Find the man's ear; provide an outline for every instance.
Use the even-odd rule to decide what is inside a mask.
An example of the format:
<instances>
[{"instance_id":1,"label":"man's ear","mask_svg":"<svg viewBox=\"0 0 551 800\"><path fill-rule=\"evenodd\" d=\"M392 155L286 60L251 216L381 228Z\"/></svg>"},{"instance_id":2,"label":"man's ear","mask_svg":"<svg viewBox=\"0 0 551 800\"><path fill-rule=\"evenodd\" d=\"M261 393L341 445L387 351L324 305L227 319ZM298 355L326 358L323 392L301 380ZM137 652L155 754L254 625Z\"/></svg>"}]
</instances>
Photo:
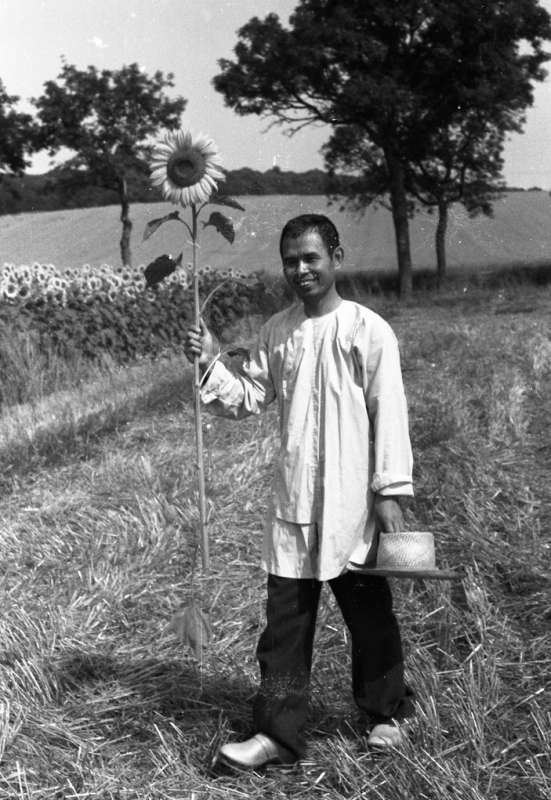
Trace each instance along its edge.
<instances>
[{"instance_id":1,"label":"man's ear","mask_svg":"<svg viewBox=\"0 0 551 800\"><path fill-rule=\"evenodd\" d=\"M340 269L344 261L344 250L342 246L338 245L334 250L332 256L334 268L335 270Z\"/></svg>"}]
</instances>

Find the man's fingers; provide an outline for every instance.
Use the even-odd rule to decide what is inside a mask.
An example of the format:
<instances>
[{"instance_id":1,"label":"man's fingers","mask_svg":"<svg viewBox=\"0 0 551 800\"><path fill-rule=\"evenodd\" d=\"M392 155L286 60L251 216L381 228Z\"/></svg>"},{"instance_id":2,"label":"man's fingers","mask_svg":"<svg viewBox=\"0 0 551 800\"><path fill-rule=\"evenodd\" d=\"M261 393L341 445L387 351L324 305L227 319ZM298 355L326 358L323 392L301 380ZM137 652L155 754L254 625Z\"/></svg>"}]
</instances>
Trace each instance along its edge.
<instances>
[{"instance_id":1,"label":"man's fingers","mask_svg":"<svg viewBox=\"0 0 551 800\"><path fill-rule=\"evenodd\" d=\"M191 325L187 330L184 348L187 357L191 361L198 357L201 364L206 364L215 356L219 349L216 341L201 318L199 325Z\"/></svg>"},{"instance_id":2,"label":"man's fingers","mask_svg":"<svg viewBox=\"0 0 551 800\"><path fill-rule=\"evenodd\" d=\"M397 533L403 531L403 524L400 520L396 519L386 520L385 528L385 532L393 533Z\"/></svg>"}]
</instances>

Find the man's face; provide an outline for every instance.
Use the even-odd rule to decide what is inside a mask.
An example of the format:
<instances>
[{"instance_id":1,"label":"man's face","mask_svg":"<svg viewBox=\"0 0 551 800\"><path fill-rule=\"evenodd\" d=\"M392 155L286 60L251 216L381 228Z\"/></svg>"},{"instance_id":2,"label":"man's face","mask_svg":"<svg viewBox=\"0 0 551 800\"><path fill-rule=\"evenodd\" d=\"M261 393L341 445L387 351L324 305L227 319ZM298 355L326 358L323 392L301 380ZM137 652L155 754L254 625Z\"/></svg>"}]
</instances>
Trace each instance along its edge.
<instances>
[{"instance_id":1,"label":"man's face","mask_svg":"<svg viewBox=\"0 0 551 800\"><path fill-rule=\"evenodd\" d=\"M307 304L312 302L316 302L324 296L332 289L335 283L335 270L340 267L342 260L342 248L337 247L330 256L325 245L317 231L309 230L297 237L287 237L283 240L281 251L282 261L285 278L300 299Z\"/></svg>"}]
</instances>

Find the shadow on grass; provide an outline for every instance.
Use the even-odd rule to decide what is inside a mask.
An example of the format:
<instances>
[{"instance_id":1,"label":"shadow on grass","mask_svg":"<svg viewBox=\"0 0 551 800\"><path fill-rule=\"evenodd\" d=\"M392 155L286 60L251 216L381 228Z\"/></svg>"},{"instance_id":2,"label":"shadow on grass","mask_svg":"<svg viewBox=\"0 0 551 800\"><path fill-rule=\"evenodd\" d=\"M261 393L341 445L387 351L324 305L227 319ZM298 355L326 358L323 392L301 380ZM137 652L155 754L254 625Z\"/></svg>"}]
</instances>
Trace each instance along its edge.
<instances>
[{"instance_id":1,"label":"shadow on grass","mask_svg":"<svg viewBox=\"0 0 551 800\"><path fill-rule=\"evenodd\" d=\"M246 678L214 673L211 668L202 670L198 663L150 658L133 661L114 658L108 655L88 653L73 653L55 665L55 676L61 702L67 707L68 697L80 715L84 709L78 701L82 698L84 706L89 705L88 698L93 697L98 711L95 717L101 726L102 706L108 714L111 723L116 720L119 736L123 728L135 729L140 717L154 713L175 721L184 734L188 729L191 736L209 736L207 729L200 730L200 726L211 728L215 720L219 729L223 716L227 735L242 738L252 735L252 702L258 686ZM343 737L360 736L365 733L367 721L355 707L352 701L334 707L325 702L320 692L312 691L307 735L312 739L323 739L338 733Z\"/></svg>"},{"instance_id":2,"label":"shadow on grass","mask_svg":"<svg viewBox=\"0 0 551 800\"><path fill-rule=\"evenodd\" d=\"M73 653L55 664L56 681L62 696L68 694L77 696L86 688L92 688L99 699L103 690L109 696L109 687L115 685L124 688L123 695L128 697L128 707L147 708L164 715L178 717L191 711L218 715L222 709L238 720L247 715L254 688L246 679L225 674L214 674L193 661L173 660L153 658L126 660L105 654L83 653Z\"/></svg>"}]
</instances>

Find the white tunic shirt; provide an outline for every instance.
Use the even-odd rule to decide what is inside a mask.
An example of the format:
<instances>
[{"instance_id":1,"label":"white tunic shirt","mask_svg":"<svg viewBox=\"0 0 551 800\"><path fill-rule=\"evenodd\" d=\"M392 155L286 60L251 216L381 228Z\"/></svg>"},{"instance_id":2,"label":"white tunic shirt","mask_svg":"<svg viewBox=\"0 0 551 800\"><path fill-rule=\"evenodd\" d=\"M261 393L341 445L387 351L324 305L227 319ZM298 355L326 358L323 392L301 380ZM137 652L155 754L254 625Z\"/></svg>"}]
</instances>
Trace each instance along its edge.
<instances>
[{"instance_id":1,"label":"white tunic shirt","mask_svg":"<svg viewBox=\"0 0 551 800\"><path fill-rule=\"evenodd\" d=\"M276 467L272 501L274 523L267 526L263 551L263 568L285 577L330 579L342 573L350 560L360 563L365 561L375 537L374 494L412 495L412 458L409 438L407 410L396 338L390 326L378 315L357 303L342 300L336 309L320 317L307 318L301 304L295 304L272 317L261 329L256 345L237 374L218 361L207 375L201 393L202 399L215 414L239 418L260 412L275 399L279 408L281 445ZM316 533L315 560L300 557L305 544L297 541L298 529L278 522L295 523Z\"/></svg>"}]
</instances>

